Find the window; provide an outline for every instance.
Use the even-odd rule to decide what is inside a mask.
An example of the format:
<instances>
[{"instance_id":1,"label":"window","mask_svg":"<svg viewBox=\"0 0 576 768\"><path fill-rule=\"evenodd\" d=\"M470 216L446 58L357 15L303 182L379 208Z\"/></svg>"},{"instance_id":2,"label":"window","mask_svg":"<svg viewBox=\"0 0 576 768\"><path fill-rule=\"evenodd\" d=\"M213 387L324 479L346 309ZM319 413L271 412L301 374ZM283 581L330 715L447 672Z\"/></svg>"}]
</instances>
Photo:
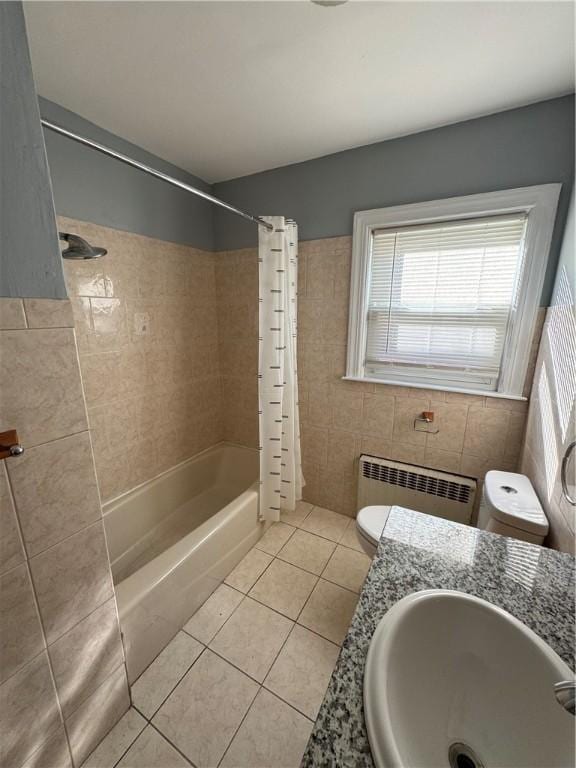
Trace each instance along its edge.
<instances>
[{"instance_id":1,"label":"window","mask_svg":"<svg viewBox=\"0 0 576 768\"><path fill-rule=\"evenodd\" d=\"M534 323L541 293L560 185L547 185L356 213L355 219L347 378L518 397L522 395Z\"/></svg>"}]
</instances>

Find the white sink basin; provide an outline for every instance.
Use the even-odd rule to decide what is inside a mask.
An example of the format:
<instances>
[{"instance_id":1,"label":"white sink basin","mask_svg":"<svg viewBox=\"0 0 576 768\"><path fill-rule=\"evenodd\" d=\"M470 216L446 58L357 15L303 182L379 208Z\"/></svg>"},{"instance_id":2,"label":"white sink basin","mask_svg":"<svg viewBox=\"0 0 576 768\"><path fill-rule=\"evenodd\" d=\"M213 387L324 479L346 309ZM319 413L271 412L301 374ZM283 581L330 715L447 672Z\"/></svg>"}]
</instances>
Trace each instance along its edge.
<instances>
[{"instance_id":1,"label":"white sink basin","mask_svg":"<svg viewBox=\"0 0 576 768\"><path fill-rule=\"evenodd\" d=\"M576 719L557 702L554 690L555 682L574 679L572 672L553 650L530 629L506 612L480 599L459 592L431 590L415 593L401 600L388 611L377 627L368 652L364 681L365 715L371 749L376 767L429 768L481 768L573 768Z\"/></svg>"}]
</instances>

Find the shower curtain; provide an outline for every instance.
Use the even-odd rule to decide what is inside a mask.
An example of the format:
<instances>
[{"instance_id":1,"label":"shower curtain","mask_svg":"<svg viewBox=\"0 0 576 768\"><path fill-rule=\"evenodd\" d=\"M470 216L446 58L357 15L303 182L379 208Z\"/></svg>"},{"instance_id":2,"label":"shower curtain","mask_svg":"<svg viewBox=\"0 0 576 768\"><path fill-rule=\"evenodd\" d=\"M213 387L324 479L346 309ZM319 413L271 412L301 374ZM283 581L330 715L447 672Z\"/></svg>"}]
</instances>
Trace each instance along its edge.
<instances>
[{"instance_id":1,"label":"shower curtain","mask_svg":"<svg viewBox=\"0 0 576 768\"><path fill-rule=\"evenodd\" d=\"M298 400L298 386L296 356L297 326L297 283L298 275L297 246L297 226L294 221L277 216L263 218L273 225L273 230L259 227L259 368L258 373L259 393L260 499L260 519L274 521L280 520L280 509L292 510L301 498L304 481L302 476Z\"/></svg>"}]
</instances>

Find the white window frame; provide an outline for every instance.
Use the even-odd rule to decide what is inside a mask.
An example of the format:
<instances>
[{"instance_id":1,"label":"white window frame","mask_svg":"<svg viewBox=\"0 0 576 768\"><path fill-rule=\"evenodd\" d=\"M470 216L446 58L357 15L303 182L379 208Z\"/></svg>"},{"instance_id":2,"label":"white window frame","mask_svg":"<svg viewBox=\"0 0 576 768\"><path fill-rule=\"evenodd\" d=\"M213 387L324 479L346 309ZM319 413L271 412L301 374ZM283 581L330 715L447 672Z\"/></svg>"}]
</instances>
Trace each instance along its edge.
<instances>
[{"instance_id":1,"label":"white window frame","mask_svg":"<svg viewBox=\"0 0 576 768\"><path fill-rule=\"evenodd\" d=\"M460 392L515 399L526 399L522 395L528 365L535 320L539 306L545 276L561 184L540 185L357 212L354 216L352 263L346 380L363 381ZM371 243L373 230L399 227L518 212L524 212L528 215L525 236L524 268L517 307L511 316L505 344L497 391L485 391L442 384L436 385L421 383L392 378L388 379L365 375L364 364L366 349L367 311Z\"/></svg>"}]
</instances>

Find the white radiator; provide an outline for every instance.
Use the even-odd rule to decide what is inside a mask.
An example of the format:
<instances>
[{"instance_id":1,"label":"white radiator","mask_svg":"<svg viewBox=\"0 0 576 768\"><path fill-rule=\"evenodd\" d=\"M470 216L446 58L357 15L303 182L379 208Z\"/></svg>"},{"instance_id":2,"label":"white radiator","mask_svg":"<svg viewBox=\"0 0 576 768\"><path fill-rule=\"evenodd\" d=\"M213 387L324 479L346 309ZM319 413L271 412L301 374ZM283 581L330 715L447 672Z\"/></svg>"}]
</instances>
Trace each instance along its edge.
<instances>
[{"instance_id":1,"label":"white radiator","mask_svg":"<svg viewBox=\"0 0 576 768\"><path fill-rule=\"evenodd\" d=\"M397 505L457 522L469 524L471 519L477 487L475 480L462 476L362 454L359 463L358 494L358 509L371 505Z\"/></svg>"}]
</instances>

